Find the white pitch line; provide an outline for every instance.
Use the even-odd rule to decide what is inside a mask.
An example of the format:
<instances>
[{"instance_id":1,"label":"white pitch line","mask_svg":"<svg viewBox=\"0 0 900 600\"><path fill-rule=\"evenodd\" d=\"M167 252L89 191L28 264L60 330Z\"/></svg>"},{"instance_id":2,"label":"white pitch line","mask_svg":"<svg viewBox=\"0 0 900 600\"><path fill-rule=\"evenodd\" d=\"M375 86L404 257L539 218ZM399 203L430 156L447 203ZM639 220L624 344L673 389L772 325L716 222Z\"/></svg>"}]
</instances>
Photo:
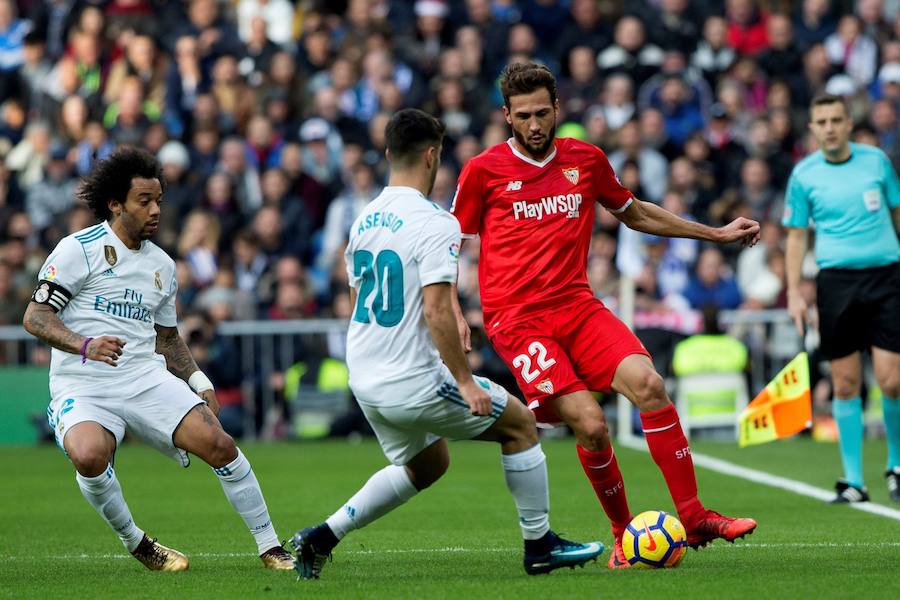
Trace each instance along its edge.
<instances>
[{"instance_id":1,"label":"white pitch line","mask_svg":"<svg viewBox=\"0 0 900 600\"><path fill-rule=\"evenodd\" d=\"M834 498L834 491L823 489L800 481L750 468L700 453L692 453L693 461L695 465L723 474L736 477L764 485L781 489L800 495L827 502ZM848 503L849 508L876 515L900 521L900 510L872 502ZM621 444L632 449L647 452L647 446L641 441L629 442L622 440Z\"/></svg>"},{"instance_id":2,"label":"white pitch line","mask_svg":"<svg viewBox=\"0 0 900 600\"><path fill-rule=\"evenodd\" d=\"M900 542L821 542L799 543L759 543L751 542L744 544L720 544L707 547L702 552L725 550L790 549L815 548L840 550L856 548L877 549L900 548ZM518 553L522 548L479 548L446 547L442 548L427 548L352 550L340 552L341 555L417 554L472 553ZM131 560L128 554L110 554L81 554L46 556L28 556L0 555L0 560L101 560L114 559ZM252 553L189 553L189 558L249 558L257 556Z\"/></svg>"}]
</instances>

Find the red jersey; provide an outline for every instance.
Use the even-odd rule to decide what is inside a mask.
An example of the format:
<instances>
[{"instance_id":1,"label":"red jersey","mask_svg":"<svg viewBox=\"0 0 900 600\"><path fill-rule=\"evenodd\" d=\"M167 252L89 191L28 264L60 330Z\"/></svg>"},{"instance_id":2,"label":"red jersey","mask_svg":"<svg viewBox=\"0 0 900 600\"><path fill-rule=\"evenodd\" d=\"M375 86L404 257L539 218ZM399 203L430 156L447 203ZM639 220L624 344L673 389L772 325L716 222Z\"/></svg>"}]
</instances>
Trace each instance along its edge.
<instances>
[{"instance_id":1,"label":"red jersey","mask_svg":"<svg viewBox=\"0 0 900 600\"><path fill-rule=\"evenodd\" d=\"M582 297L593 298L586 274L587 258L594 222L594 201L614 212L624 211L633 199L632 193L620 184L604 153L594 145L571 138L556 138L554 150L540 163L515 150L512 140L494 146L469 161L461 173L451 211L459 220L463 238L481 237L479 285L487 333L491 333L502 323L513 323L529 313Z\"/></svg>"}]
</instances>

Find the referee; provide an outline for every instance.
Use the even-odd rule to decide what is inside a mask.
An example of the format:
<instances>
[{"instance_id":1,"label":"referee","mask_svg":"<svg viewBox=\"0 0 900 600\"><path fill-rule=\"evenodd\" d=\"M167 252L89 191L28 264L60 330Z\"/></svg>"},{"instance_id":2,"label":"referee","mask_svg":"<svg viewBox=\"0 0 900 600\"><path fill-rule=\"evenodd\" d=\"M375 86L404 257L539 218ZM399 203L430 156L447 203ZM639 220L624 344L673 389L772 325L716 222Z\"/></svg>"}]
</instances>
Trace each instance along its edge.
<instances>
[{"instance_id":1,"label":"referee","mask_svg":"<svg viewBox=\"0 0 900 600\"><path fill-rule=\"evenodd\" d=\"M900 502L900 324L900 245L897 232L900 227L900 182L886 155L879 148L849 142L852 126L846 106L840 97L822 94L811 102L809 128L821 149L796 164L787 186L783 223L788 229L786 257L789 312L802 336L808 307L800 292L801 268L806 251L810 221L815 225L815 257L820 270L817 279L817 306L822 355L830 361L834 392L833 415L838 427L844 478L837 481L835 503L860 502L870 499L863 481L862 452L861 350L871 349L876 380L882 392L884 418L888 449L886 480L891 500Z\"/></svg>"}]
</instances>

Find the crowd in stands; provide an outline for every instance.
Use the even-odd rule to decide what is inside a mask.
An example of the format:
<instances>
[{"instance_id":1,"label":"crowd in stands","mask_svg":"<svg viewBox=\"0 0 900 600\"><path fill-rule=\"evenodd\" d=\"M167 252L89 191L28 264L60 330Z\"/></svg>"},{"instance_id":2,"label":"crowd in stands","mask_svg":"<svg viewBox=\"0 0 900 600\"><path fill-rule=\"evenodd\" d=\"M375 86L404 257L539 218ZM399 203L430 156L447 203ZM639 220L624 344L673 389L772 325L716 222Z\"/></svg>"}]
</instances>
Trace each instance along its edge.
<instances>
[{"instance_id":1,"label":"crowd in stands","mask_svg":"<svg viewBox=\"0 0 900 600\"><path fill-rule=\"evenodd\" d=\"M652 238L622 230L609 212L598 209L587 273L596 292L615 309L619 275L627 272L638 284L637 323L691 333L701 328L700 309L785 307L783 195L792 166L815 147L806 129L808 102L822 91L845 97L856 123L854 140L880 146L900 165L900 0L727 0L723 3L687 0L0 0L0 324L18 323L44 257L61 237L93 223L93 215L73 201L77 179L120 144L138 145L158 155L168 181L157 243L177 260L181 315L201 314L211 323L234 319L296 319L350 315L342 253L351 221L385 184L384 127L392 111L409 106L425 109L446 123L447 137L432 200L449 208L462 164L486 148L509 138L496 81L509 62L534 59L558 74L560 111L557 134L586 140L604 149L623 183L642 199L658 203L685 217L718 226L743 215L763 221L762 243L753 249L707 247L694 241ZM477 242L465 245L459 282L467 313L478 329Z\"/></svg>"}]
</instances>

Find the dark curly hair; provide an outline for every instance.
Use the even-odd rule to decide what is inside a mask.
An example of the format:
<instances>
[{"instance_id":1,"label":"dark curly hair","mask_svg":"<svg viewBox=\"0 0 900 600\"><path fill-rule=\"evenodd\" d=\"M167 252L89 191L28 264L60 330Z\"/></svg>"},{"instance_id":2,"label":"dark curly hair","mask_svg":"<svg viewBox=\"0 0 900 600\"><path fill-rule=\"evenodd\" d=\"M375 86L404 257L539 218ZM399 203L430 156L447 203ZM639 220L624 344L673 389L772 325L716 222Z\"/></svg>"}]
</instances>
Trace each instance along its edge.
<instances>
[{"instance_id":1,"label":"dark curly hair","mask_svg":"<svg viewBox=\"0 0 900 600\"><path fill-rule=\"evenodd\" d=\"M499 83L506 108L510 108L510 96L530 94L542 88L546 88L550 96L551 103L555 104L557 99L557 85L556 80L550 69L543 65L530 62L510 63L502 72Z\"/></svg>"},{"instance_id":2,"label":"dark curly hair","mask_svg":"<svg viewBox=\"0 0 900 600\"><path fill-rule=\"evenodd\" d=\"M77 200L87 206L98 219L106 220L110 217L109 200L113 200L124 204L134 178L158 179L165 191L165 182L161 166L155 157L147 151L130 147L121 147L106 159L98 162L90 173L82 178L76 196Z\"/></svg>"}]
</instances>

